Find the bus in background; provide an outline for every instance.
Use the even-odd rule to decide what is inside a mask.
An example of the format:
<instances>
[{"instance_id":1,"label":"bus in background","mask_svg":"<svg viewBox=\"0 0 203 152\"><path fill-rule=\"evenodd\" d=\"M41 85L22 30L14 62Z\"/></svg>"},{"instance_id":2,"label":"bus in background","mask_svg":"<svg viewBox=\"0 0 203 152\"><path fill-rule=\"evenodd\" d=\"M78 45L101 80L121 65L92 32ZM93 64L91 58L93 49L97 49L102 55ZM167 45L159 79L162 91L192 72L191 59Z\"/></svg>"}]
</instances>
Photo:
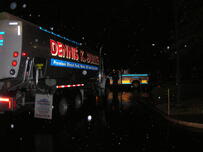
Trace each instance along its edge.
<instances>
[{"instance_id":1,"label":"bus in background","mask_svg":"<svg viewBox=\"0 0 203 152\"><path fill-rule=\"evenodd\" d=\"M132 88L140 88L142 86L148 86L149 82L149 74L119 74L118 86L119 85L126 86L130 86ZM110 79L110 85L113 85L113 80L111 76Z\"/></svg>"}]
</instances>

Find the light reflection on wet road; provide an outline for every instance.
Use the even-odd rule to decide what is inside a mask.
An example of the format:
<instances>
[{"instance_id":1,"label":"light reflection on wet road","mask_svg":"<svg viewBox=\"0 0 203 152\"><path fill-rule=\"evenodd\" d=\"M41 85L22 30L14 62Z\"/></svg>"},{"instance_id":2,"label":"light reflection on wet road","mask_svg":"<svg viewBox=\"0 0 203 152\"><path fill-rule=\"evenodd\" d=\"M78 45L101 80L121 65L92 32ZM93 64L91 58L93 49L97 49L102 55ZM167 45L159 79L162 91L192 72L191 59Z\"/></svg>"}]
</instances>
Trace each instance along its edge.
<instances>
[{"instance_id":1,"label":"light reflection on wet road","mask_svg":"<svg viewBox=\"0 0 203 152\"><path fill-rule=\"evenodd\" d=\"M6 127L1 126L1 139L0 145L3 150L4 147L8 151L37 152L80 151L136 151L158 151L162 152L169 151L177 151L188 150L189 148L201 146L201 140L188 132L170 125L157 114L148 109L138 102L139 97L137 92L125 91L114 94L111 92L108 97L108 101L105 103L97 103L95 110L83 111L80 113L72 113L66 121L56 125L54 125L48 121L45 124L44 121L34 119L30 119L30 117L22 116L17 118L17 120L13 120L13 126L8 127L11 123Z\"/></svg>"}]
</instances>

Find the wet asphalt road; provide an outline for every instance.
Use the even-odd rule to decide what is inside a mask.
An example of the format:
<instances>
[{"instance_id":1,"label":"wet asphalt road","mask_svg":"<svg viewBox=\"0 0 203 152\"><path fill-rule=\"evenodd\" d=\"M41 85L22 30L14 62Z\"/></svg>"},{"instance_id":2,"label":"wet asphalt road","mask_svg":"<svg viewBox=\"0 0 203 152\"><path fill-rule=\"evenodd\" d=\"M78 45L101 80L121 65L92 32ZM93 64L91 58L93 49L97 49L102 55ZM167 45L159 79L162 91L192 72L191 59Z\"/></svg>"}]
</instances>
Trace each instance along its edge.
<instances>
[{"instance_id":1,"label":"wet asphalt road","mask_svg":"<svg viewBox=\"0 0 203 152\"><path fill-rule=\"evenodd\" d=\"M120 151L148 152L156 151L160 152L191 151L201 150L201 146L203 142L202 133L194 133L179 127L172 125L165 120L157 113L142 105L139 101L139 94L130 90L114 93L110 92L108 99L109 100L104 103L97 102L96 108L93 109L83 110L79 112L71 113L65 121L55 124L50 122L31 118L28 113L25 115L17 117L15 120L10 120L4 119L1 124L0 128L0 146L3 151L28 152L60 152L95 151L99 152L110 151L116 152Z\"/></svg>"}]
</instances>

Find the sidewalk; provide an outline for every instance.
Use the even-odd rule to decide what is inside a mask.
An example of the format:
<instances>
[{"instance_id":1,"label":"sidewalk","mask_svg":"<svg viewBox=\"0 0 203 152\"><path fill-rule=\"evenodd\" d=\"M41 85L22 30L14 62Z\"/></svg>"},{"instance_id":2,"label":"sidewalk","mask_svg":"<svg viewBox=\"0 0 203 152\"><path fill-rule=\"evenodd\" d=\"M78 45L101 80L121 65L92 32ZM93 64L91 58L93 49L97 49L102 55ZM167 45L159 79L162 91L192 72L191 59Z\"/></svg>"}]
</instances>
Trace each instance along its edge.
<instances>
[{"instance_id":1,"label":"sidewalk","mask_svg":"<svg viewBox=\"0 0 203 152\"><path fill-rule=\"evenodd\" d=\"M147 98L145 94L143 94L141 100L144 104L148 105L152 108L158 112L166 119L171 122L177 124L175 125L180 125L184 127L188 127L191 129L197 129L203 131L203 98L201 97L193 97L186 99L185 99L179 103L175 103L174 101L170 101L171 99L171 97L169 101L171 102L168 102L168 100L167 96L164 97L159 95L164 93L164 91L161 87L157 93L157 91L153 92L153 99L152 96Z\"/></svg>"}]
</instances>

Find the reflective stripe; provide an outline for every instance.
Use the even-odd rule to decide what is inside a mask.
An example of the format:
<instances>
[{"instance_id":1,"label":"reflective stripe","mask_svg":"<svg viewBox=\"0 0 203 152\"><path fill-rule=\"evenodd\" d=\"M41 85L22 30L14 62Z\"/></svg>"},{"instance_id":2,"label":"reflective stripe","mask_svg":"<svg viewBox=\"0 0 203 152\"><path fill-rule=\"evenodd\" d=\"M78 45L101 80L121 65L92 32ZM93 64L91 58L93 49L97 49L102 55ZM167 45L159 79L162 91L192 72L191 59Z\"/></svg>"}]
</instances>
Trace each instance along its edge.
<instances>
[{"instance_id":1,"label":"reflective stripe","mask_svg":"<svg viewBox=\"0 0 203 152\"><path fill-rule=\"evenodd\" d=\"M83 84L72 84L70 85L59 85L55 87L58 88L63 88L76 87L80 87L85 85Z\"/></svg>"}]
</instances>

